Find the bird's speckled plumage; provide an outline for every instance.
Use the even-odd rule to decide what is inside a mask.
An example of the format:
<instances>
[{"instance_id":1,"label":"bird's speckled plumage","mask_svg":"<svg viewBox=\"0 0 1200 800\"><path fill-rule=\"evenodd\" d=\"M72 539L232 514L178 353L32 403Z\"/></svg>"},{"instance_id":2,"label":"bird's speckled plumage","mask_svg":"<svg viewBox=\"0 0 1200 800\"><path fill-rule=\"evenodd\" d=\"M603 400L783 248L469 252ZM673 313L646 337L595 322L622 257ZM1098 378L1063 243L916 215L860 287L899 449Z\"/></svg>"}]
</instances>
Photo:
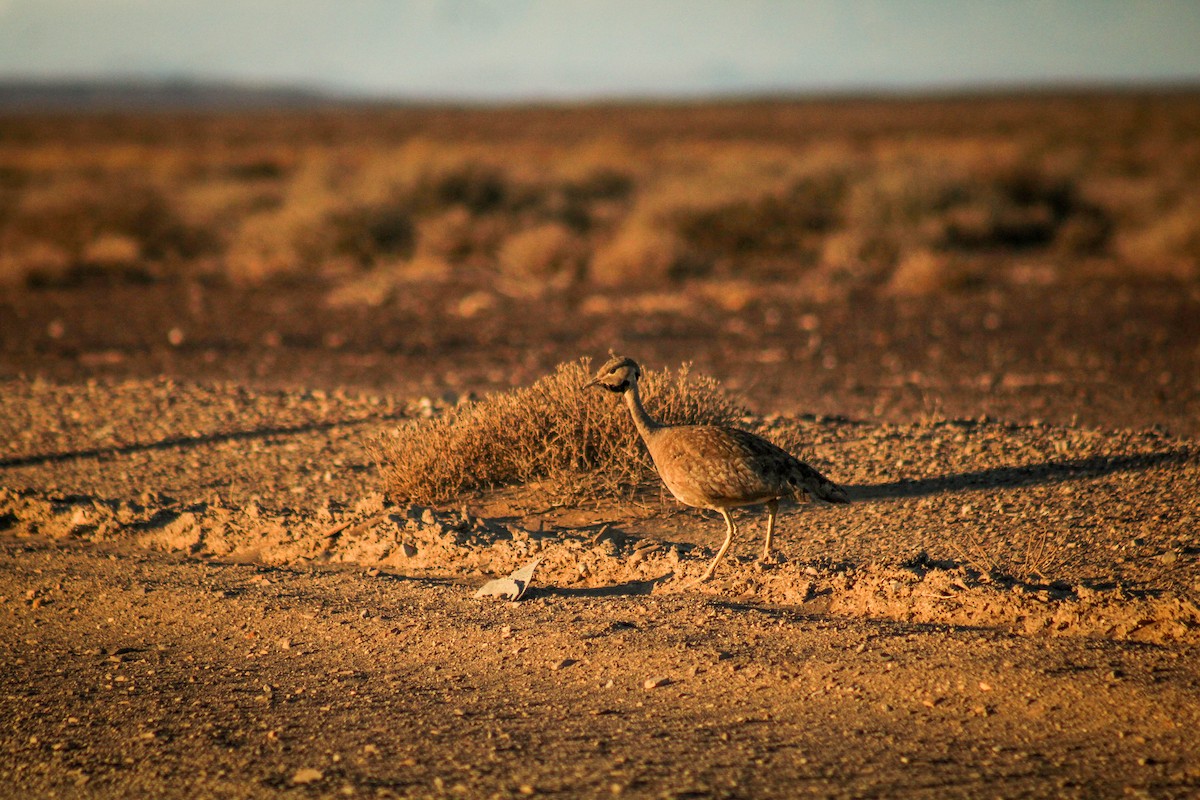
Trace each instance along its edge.
<instances>
[{"instance_id":1,"label":"bird's speckled plumage","mask_svg":"<svg viewBox=\"0 0 1200 800\"><path fill-rule=\"evenodd\" d=\"M767 503L768 517L764 559L769 555L778 501L799 492L833 503L849 502L844 490L783 449L749 432L733 428L709 425L663 425L650 417L642 405L638 388L641 370L634 360L614 355L600 370L590 384L623 394L637 428L664 483L677 499L687 505L720 511L727 523L727 539L701 580L708 579L727 550L736 530L728 509L758 503Z\"/></svg>"}]
</instances>

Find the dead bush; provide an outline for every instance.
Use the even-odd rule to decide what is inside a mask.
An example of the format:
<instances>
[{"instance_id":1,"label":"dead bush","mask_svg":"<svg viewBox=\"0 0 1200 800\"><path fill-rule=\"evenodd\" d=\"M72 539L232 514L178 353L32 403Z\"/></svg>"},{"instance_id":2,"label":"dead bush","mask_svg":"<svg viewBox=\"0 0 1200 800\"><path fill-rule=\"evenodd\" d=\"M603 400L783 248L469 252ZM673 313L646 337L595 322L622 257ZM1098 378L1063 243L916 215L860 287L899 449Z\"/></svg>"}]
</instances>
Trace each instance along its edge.
<instances>
[{"instance_id":1,"label":"dead bush","mask_svg":"<svg viewBox=\"0 0 1200 800\"><path fill-rule=\"evenodd\" d=\"M567 181L563 186L563 191L569 198L582 202L601 200L624 200L632 194L634 187L634 180L629 174L608 167L598 167L578 179Z\"/></svg>"},{"instance_id":2,"label":"dead bush","mask_svg":"<svg viewBox=\"0 0 1200 800\"><path fill-rule=\"evenodd\" d=\"M781 277L817 263L825 235L840 223L845 184L841 175L831 174L802 179L783 192L742 199L708 208L681 209L671 214L671 224L692 253L709 265L706 271L722 275Z\"/></svg>"},{"instance_id":3,"label":"dead bush","mask_svg":"<svg viewBox=\"0 0 1200 800\"><path fill-rule=\"evenodd\" d=\"M413 213L424 214L435 213L456 207L462 207L472 214L479 215L509 210L523 200L523 194L501 169L491 165L470 161L447 169L422 175L410 191L408 201Z\"/></svg>"},{"instance_id":4,"label":"dead bush","mask_svg":"<svg viewBox=\"0 0 1200 800\"><path fill-rule=\"evenodd\" d=\"M1109 225L1101 212L1081 199L1074 183L1068 179L1025 168L994 176L984 176L943 187L942 208L934 207L930 211L941 214L938 245L946 249L970 251L987 250L1020 251L1055 246L1069 253L1082 254L1096 251L1107 241Z\"/></svg>"},{"instance_id":5,"label":"dead bush","mask_svg":"<svg viewBox=\"0 0 1200 800\"><path fill-rule=\"evenodd\" d=\"M591 376L589 359L559 365L555 372L527 387L489 396L480 401L429 420L412 421L377 439L372 445L388 491L394 500L439 505L469 492L542 480L551 496L557 499L596 497L630 492L654 478L653 468L622 401L610 393L584 387ZM692 375L686 365L675 371L648 371L645 382L645 403L650 412L666 423L730 423L745 412L713 379Z\"/></svg>"},{"instance_id":6,"label":"dead bush","mask_svg":"<svg viewBox=\"0 0 1200 800\"><path fill-rule=\"evenodd\" d=\"M51 186L22 198L0 222L0 248L12 252L39 252L51 247L65 254L67 263L60 269L44 273L31 261L26 278L33 284L72 282L89 278L150 280L166 266L175 266L214 251L218 245L214 232L186 224L163 193L145 184L137 183L88 183ZM111 260L112 242L120 242L125 259Z\"/></svg>"},{"instance_id":7,"label":"dead bush","mask_svg":"<svg viewBox=\"0 0 1200 800\"><path fill-rule=\"evenodd\" d=\"M1187 280L1193 280L1200 276L1200 199L1189 198L1177 206L1167 210L1141 226L1132 226L1115 237L1114 249L1135 273L1174 276Z\"/></svg>"},{"instance_id":8,"label":"dead bush","mask_svg":"<svg viewBox=\"0 0 1200 800\"><path fill-rule=\"evenodd\" d=\"M517 277L547 279L559 276L580 277L586 261L586 245L562 223L546 223L513 235L505 241L498 254L499 267L503 273Z\"/></svg>"},{"instance_id":9,"label":"dead bush","mask_svg":"<svg viewBox=\"0 0 1200 800\"><path fill-rule=\"evenodd\" d=\"M597 248L589 269L589 276L598 283L611 286L624 285L632 286L658 284L668 280L705 274L707 267L678 235L653 219L635 218L624 224L612 239Z\"/></svg>"},{"instance_id":10,"label":"dead bush","mask_svg":"<svg viewBox=\"0 0 1200 800\"><path fill-rule=\"evenodd\" d=\"M340 210L331 215L326 224L331 237L330 248L333 254L349 258L364 269L384 260L407 258L413 254L415 243L415 228L410 215L402 203L392 201Z\"/></svg>"},{"instance_id":11,"label":"dead bush","mask_svg":"<svg viewBox=\"0 0 1200 800\"><path fill-rule=\"evenodd\" d=\"M419 220L417 229L416 254L420 258L452 265L467 265L485 268L491 265L507 231L507 221L494 214L482 219L474 217L465 209L458 207Z\"/></svg>"},{"instance_id":12,"label":"dead bush","mask_svg":"<svg viewBox=\"0 0 1200 800\"><path fill-rule=\"evenodd\" d=\"M1011 257L1020 254L1075 256L1094 256L1107 247L1112 226L1103 211L1083 199L1074 181L1036 164L1021 162L996 166L972 161L948 164L917 158L879 165L855 175L848 192L845 224L824 241L821 259L826 265L854 264L867 281L899 292L922 293L960 289L988 282L990 272L1011 265Z\"/></svg>"}]
</instances>

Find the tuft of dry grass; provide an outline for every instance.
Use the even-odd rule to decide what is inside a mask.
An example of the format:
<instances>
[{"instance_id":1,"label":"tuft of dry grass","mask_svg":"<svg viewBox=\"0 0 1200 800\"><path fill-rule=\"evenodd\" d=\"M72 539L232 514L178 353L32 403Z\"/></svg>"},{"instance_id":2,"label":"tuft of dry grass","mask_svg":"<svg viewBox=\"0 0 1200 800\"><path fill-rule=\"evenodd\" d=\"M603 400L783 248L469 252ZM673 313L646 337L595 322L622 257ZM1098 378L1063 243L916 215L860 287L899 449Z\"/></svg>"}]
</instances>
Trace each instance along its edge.
<instances>
[{"instance_id":1,"label":"tuft of dry grass","mask_svg":"<svg viewBox=\"0 0 1200 800\"><path fill-rule=\"evenodd\" d=\"M1003 542L989 541L964 528L947 538L947 542L961 561L983 575L1029 583L1047 583L1079 569L1082 557L1078 550L1067 548L1063 542L1056 541L1049 531L1044 530L1010 537Z\"/></svg>"},{"instance_id":2,"label":"tuft of dry grass","mask_svg":"<svg viewBox=\"0 0 1200 800\"><path fill-rule=\"evenodd\" d=\"M477 403L458 408L432 419L411 421L376 439L371 445L392 499L429 505L442 504L470 492L540 480L553 500L592 498L632 492L654 478L653 466L621 400L610 393L584 386L590 378L590 359L560 364L555 372L526 387L491 395ZM650 412L667 424L730 424L746 411L712 378L693 375L686 364L678 370L647 371L643 399Z\"/></svg>"}]
</instances>

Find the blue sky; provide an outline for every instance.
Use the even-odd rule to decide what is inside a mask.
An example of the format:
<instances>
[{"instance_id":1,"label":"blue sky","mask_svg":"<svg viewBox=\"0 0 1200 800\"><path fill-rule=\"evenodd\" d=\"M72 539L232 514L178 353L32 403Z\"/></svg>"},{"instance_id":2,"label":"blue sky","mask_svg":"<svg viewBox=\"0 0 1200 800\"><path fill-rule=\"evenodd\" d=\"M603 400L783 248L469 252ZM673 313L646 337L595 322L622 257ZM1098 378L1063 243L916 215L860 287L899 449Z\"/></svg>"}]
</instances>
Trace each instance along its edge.
<instances>
[{"instance_id":1,"label":"blue sky","mask_svg":"<svg viewBox=\"0 0 1200 800\"><path fill-rule=\"evenodd\" d=\"M119 77L222 79L252 84L285 84L399 97L478 99L516 99L663 96L772 91L901 90L1005 85L1200 82L1200 0L798 0L789 3L764 0L391 0L0 0L0 78Z\"/></svg>"}]
</instances>

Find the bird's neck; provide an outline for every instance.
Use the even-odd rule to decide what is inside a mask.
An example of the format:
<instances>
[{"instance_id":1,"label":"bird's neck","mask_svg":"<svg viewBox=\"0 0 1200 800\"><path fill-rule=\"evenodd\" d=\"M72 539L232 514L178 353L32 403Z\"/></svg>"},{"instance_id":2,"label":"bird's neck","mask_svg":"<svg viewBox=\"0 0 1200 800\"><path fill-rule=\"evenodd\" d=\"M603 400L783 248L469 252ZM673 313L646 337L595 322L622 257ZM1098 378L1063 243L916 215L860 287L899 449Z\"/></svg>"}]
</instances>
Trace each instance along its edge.
<instances>
[{"instance_id":1,"label":"bird's neck","mask_svg":"<svg viewBox=\"0 0 1200 800\"><path fill-rule=\"evenodd\" d=\"M639 388L637 382L632 382L630 387L624 394L625 401L629 408L636 428L643 439L647 438L650 434L663 426L649 415L643 405L640 397Z\"/></svg>"}]
</instances>

